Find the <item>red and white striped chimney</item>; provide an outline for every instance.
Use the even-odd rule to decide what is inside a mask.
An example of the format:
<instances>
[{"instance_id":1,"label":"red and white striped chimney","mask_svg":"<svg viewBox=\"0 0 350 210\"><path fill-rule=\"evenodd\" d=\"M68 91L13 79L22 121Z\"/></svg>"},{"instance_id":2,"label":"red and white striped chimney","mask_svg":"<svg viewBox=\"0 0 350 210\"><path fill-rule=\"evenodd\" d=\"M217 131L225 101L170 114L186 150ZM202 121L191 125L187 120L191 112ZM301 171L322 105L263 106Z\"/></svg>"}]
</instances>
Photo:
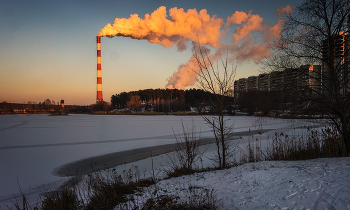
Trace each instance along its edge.
<instances>
[{"instance_id":1,"label":"red and white striped chimney","mask_svg":"<svg viewBox=\"0 0 350 210\"><path fill-rule=\"evenodd\" d=\"M97 96L96 101L101 101L103 100L102 93L102 81L101 64L101 38L100 36L96 36L97 42Z\"/></svg>"}]
</instances>

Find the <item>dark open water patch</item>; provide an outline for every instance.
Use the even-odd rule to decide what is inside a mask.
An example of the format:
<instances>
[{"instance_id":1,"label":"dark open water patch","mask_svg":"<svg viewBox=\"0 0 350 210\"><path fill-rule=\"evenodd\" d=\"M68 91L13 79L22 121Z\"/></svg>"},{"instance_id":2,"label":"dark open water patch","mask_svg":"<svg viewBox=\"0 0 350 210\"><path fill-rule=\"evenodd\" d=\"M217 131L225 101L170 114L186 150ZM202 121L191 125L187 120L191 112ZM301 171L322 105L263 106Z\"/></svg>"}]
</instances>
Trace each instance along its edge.
<instances>
[{"instance_id":1,"label":"dark open water patch","mask_svg":"<svg viewBox=\"0 0 350 210\"><path fill-rule=\"evenodd\" d=\"M52 173L53 175L63 177L74 176L78 176L91 173L98 170L103 170L108 168L112 168L117 166L134 162L154 156L158 156L166 153L174 151L177 146L177 142L173 144L169 144L149 147L141 148L118 152L101 155L87 158L69 163L65 164L54 169ZM264 129L262 130L244 131L235 133L231 136L231 140L237 139L241 136L245 136L258 134L260 132L264 133L274 129ZM200 145L204 145L214 143L216 141L212 138L201 138L200 141Z\"/></svg>"}]
</instances>

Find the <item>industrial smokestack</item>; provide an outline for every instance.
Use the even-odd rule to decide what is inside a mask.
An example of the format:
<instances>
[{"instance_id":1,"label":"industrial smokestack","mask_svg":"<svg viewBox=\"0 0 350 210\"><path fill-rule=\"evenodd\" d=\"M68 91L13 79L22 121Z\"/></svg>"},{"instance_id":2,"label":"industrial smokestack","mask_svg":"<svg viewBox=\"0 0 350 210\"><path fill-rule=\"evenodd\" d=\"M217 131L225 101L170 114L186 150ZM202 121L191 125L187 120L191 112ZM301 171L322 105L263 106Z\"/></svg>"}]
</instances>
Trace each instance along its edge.
<instances>
[{"instance_id":1,"label":"industrial smokestack","mask_svg":"<svg viewBox=\"0 0 350 210\"><path fill-rule=\"evenodd\" d=\"M103 100L102 93L102 82L101 65L101 38L100 36L96 36L97 44L97 96L96 101L101 101Z\"/></svg>"}]
</instances>

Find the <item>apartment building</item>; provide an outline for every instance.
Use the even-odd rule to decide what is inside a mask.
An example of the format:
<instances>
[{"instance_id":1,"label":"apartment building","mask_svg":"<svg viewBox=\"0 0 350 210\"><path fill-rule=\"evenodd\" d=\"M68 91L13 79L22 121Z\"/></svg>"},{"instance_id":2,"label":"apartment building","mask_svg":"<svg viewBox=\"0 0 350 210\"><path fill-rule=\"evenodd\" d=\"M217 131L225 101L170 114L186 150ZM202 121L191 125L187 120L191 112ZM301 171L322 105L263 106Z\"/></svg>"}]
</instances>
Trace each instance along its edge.
<instances>
[{"instance_id":1,"label":"apartment building","mask_svg":"<svg viewBox=\"0 0 350 210\"><path fill-rule=\"evenodd\" d=\"M234 97L239 98L242 93L249 91L280 91L284 92L286 97L292 97L296 92L303 93L310 93L310 88L316 93L321 91L321 82L320 78L321 66L317 65L303 65L298 68L288 68L283 71L275 71L268 74L267 73L256 76L252 76L247 78L242 78L234 82Z\"/></svg>"},{"instance_id":2,"label":"apartment building","mask_svg":"<svg viewBox=\"0 0 350 210\"><path fill-rule=\"evenodd\" d=\"M258 76L251 76L247 78L247 91L255 91L259 89L259 83Z\"/></svg>"},{"instance_id":3,"label":"apartment building","mask_svg":"<svg viewBox=\"0 0 350 210\"><path fill-rule=\"evenodd\" d=\"M258 85L259 83L258 90L261 91L269 91L270 89L270 82L271 84L270 78L270 74L260 74L258 77Z\"/></svg>"},{"instance_id":4,"label":"apartment building","mask_svg":"<svg viewBox=\"0 0 350 210\"><path fill-rule=\"evenodd\" d=\"M234 82L234 96L235 98L239 98L242 93L247 92L248 85L247 81L249 81L245 78L240 78L242 79L236 80Z\"/></svg>"},{"instance_id":5,"label":"apartment building","mask_svg":"<svg viewBox=\"0 0 350 210\"><path fill-rule=\"evenodd\" d=\"M309 87L311 88L312 92L313 95L317 95L321 93L322 89L321 76L321 66L319 65L311 65L309 68Z\"/></svg>"},{"instance_id":6,"label":"apartment building","mask_svg":"<svg viewBox=\"0 0 350 210\"><path fill-rule=\"evenodd\" d=\"M284 80L284 72L282 71L274 71L270 73L270 91L279 91L283 90Z\"/></svg>"},{"instance_id":7,"label":"apartment building","mask_svg":"<svg viewBox=\"0 0 350 210\"><path fill-rule=\"evenodd\" d=\"M350 56L349 49L350 51L349 36L347 33L340 32L340 33L336 35L331 39L323 40L322 45L322 72L321 76L322 84L322 92L326 93L331 90L333 85L335 85L331 83L337 82L340 87L339 92L341 94L345 94L350 92L350 75L349 68ZM333 68L329 68L332 66L333 64Z\"/></svg>"}]
</instances>

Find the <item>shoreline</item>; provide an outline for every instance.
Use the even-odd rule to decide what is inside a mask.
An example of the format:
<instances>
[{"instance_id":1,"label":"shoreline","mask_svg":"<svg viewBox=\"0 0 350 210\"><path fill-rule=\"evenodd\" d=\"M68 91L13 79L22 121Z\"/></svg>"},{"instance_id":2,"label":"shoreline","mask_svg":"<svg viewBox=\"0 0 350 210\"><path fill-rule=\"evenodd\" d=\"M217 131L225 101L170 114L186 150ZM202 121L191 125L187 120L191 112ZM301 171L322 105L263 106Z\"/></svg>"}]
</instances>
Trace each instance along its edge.
<instances>
[{"instance_id":1,"label":"shoreline","mask_svg":"<svg viewBox=\"0 0 350 210\"><path fill-rule=\"evenodd\" d=\"M177 146L177 142L172 144L168 144L149 147L140 148L134 149L91 157L79 160L59 166L52 171L52 174L56 176L62 177L79 176L91 173L97 170L103 170L108 168L112 168L117 166L134 162L148 158L152 156L155 157L166 153L173 152ZM239 139L240 136L245 136L258 134L260 132L264 133L275 129L264 129L262 130L256 130L236 132L231 136L231 140ZM200 141L200 145L203 146L209 144L215 143L214 138L201 138Z\"/></svg>"}]
</instances>

